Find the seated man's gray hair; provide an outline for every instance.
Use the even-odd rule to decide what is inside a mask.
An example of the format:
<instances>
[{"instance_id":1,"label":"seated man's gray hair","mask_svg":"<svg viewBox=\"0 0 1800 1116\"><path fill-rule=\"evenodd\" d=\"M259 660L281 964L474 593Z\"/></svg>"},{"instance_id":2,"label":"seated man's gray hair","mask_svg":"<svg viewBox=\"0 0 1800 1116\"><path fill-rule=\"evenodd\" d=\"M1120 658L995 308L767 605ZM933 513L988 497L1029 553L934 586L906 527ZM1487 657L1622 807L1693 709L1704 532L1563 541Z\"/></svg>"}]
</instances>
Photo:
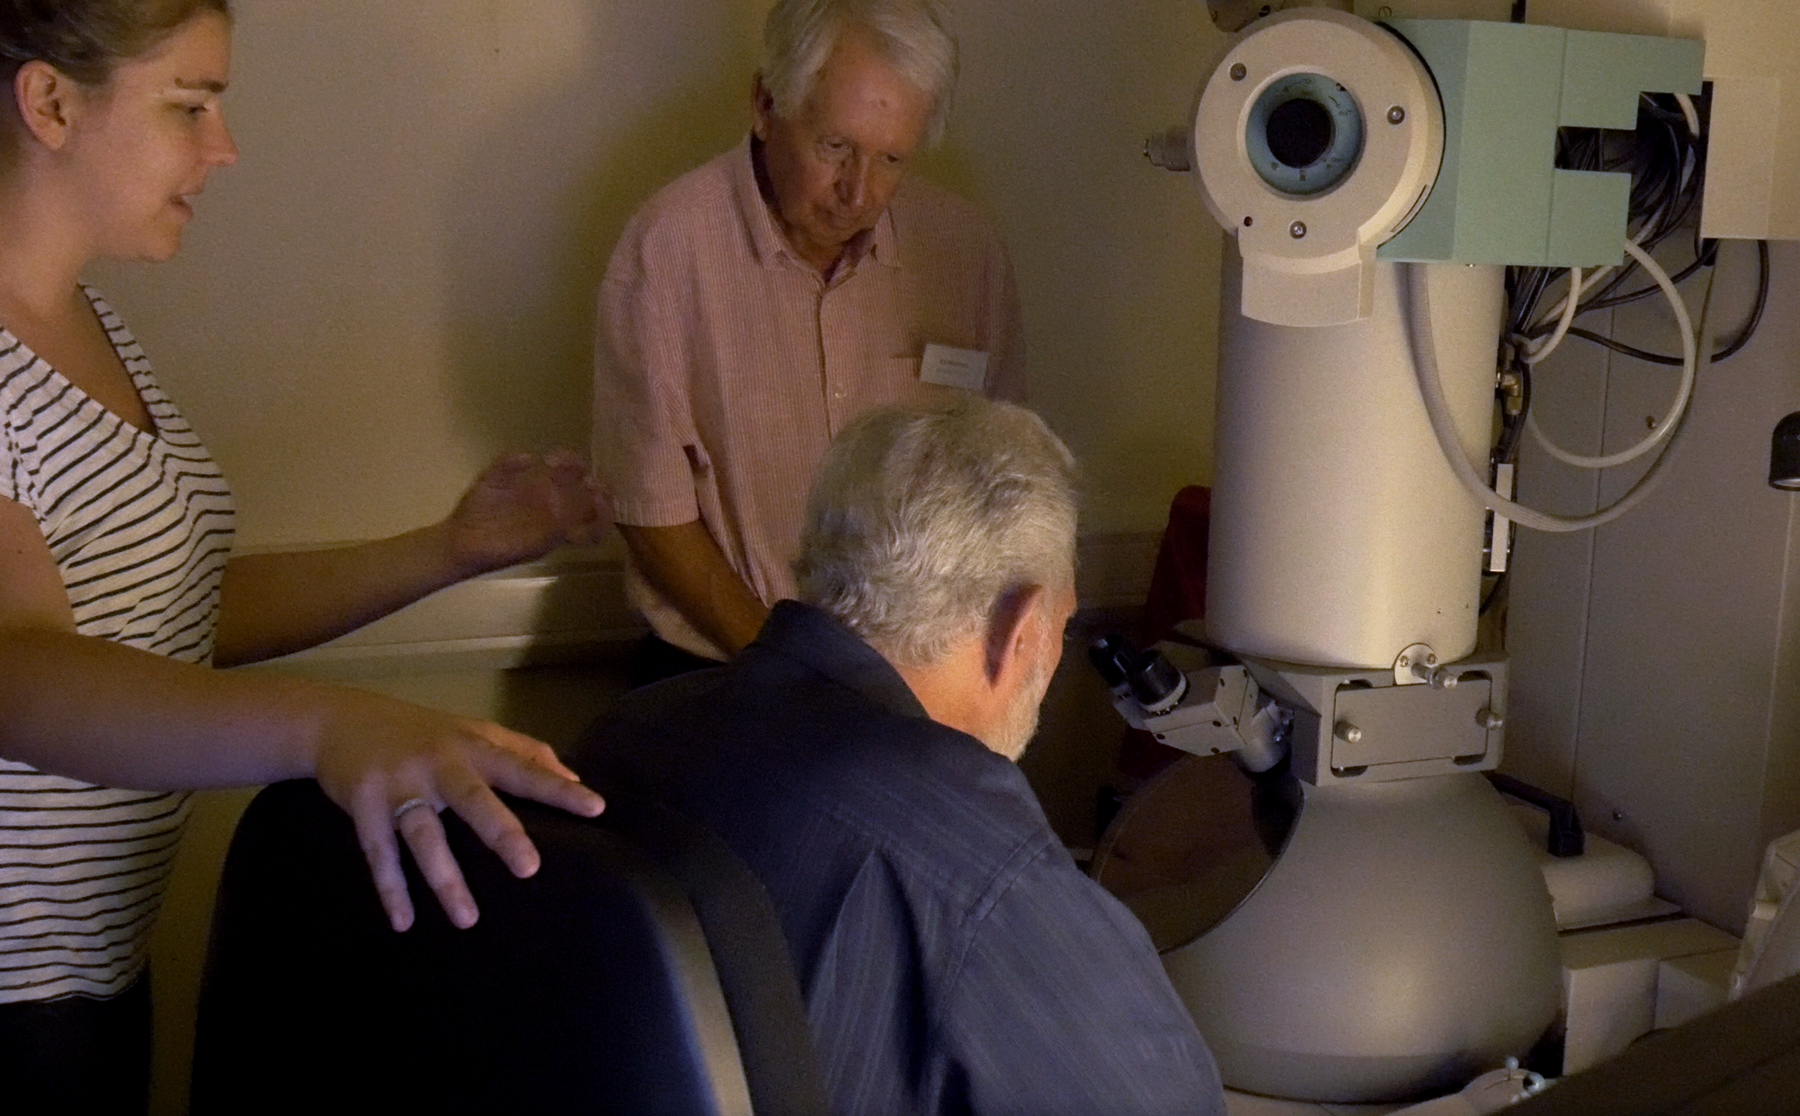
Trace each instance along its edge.
<instances>
[{"instance_id":1,"label":"seated man's gray hair","mask_svg":"<svg viewBox=\"0 0 1800 1116\"><path fill-rule=\"evenodd\" d=\"M946 408L888 408L867 413L846 428L833 443L813 484L796 570L801 599L831 614L883 654L906 666L938 662L961 640L977 633L1003 595L1027 585L1059 586L1073 577L1077 513L1074 458L1036 414L1021 407L970 396Z\"/></svg>"},{"instance_id":2,"label":"seated man's gray hair","mask_svg":"<svg viewBox=\"0 0 1800 1116\"><path fill-rule=\"evenodd\" d=\"M802 109L844 26L853 25L869 31L881 56L931 100L933 108L926 128L926 144L935 144L941 137L948 117L957 70L957 47L945 24L938 0L778 0L765 20L762 78L774 100L777 113L790 120Z\"/></svg>"}]
</instances>

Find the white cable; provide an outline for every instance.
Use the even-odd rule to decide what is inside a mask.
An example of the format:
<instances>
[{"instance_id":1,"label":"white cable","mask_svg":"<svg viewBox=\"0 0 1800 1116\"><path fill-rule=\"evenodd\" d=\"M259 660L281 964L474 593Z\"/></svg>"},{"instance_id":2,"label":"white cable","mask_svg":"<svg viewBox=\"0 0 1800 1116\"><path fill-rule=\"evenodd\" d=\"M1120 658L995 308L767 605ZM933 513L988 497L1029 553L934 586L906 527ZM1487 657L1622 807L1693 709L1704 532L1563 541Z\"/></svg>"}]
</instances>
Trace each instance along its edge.
<instances>
[{"instance_id":1,"label":"white cable","mask_svg":"<svg viewBox=\"0 0 1800 1116\"><path fill-rule=\"evenodd\" d=\"M1692 137L1699 138L1700 130L1698 115L1690 97L1685 94L1675 94ZM1667 202L1642 222L1637 233L1629 238L1632 243L1641 246L1651 230L1657 226L1666 210L1672 205L1673 201ZM1578 298L1584 296L1617 266L1609 264L1593 270L1579 286ZM1542 316L1533 327L1534 331L1549 321L1565 315L1568 295L1565 300ZM1696 163L1695 157L1690 154L1681 167L1682 186L1692 177ZM1550 352L1547 346L1535 358L1540 360ZM1571 293L1577 286L1571 282Z\"/></svg>"},{"instance_id":2,"label":"white cable","mask_svg":"<svg viewBox=\"0 0 1800 1116\"><path fill-rule=\"evenodd\" d=\"M1528 365L1534 365L1550 355L1564 340L1577 314L1579 303L1579 295L1585 291L1582 282L1582 268L1570 268L1569 273L1569 291L1562 305L1562 310L1556 330L1540 344L1527 346L1519 357Z\"/></svg>"},{"instance_id":3,"label":"white cable","mask_svg":"<svg viewBox=\"0 0 1800 1116\"><path fill-rule=\"evenodd\" d=\"M1578 297L1585 297L1587 293L1609 275L1618 266L1609 264L1595 269L1587 274L1580 284ZM1663 210L1659 209L1641 224L1638 232L1630 237L1631 242L1640 246L1661 217ZM1543 315L1533 328L1534 331L1546 323L1567 313L1567 295L1565 299ZM1541 355L1548 356L1547 350Z\"/></svg>"},{"instance_id":4,"label":"white cable","mask_svg":"<svg viewBox=\"0 0 1800 1116\"><path fill-rule=\"evenodd\" d=\"M1455 476L1469 494L1484 507L1529 528L1552 533L1567 533L1599 526L1623 515L1653 492L1671 455L1668 449L1659 455L1636 485L1615 503L1590 515L1574 517L1552 515L1511 501L1494 492L1478 475L1461 448L1455 424L1443 392L1432 336L1426 265L1406 265L1409 271L1401 292L1408 303L1406 326L1416 379L1434 435ZM1706 305L1710 308L1710 284ZM1680 426L1673 437L1680 437Z\"/></svg>"},{"instance_id":5,"label":"white cable","mask_svg":"<svg viewBox=\"0 0 1800 1116\"><path fill-rule=\"evenodd\" d=\"M1669 413L1651 429L1649 435L1629 449L1605 456L1586 456L1573 453L1554 444L1536 422L1535 413L1527 413L1526 428L1544 451L1560 461L1577 468L1602 469L1627 463L1645 454L1665 439L1683 414L1691 398L1697 367L1697 350L1690 318L1684 302L1666 273L1650 256L1635 244L1627 241L1624 247L1655 281L1669 302L1681 334L1683 355L1682 375L1676 396Z\"/></svg>"},{"instance_id":6,"label":"white cable","mask_svg":"<svg viewBox=\"0 0 1800 1116\"><path fill-rule=\"evenodd\" d=\"M1676 93L1675 98L1685 119L1691 135L1697 139L1700 134L1700 125L1696 110L1689 95L1682 93Z\"/></svg>"}]
</instances>

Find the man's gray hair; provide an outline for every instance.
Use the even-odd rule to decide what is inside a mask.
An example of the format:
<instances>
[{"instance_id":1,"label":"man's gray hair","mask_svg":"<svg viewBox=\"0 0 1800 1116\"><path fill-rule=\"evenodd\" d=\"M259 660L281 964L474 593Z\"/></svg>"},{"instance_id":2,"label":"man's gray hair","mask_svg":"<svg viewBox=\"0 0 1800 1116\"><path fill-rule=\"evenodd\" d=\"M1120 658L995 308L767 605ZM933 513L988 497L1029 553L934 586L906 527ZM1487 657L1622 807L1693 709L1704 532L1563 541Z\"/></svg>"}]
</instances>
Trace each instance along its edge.
<instances>
[{"instance_id":1,"label":"man's gray hair","mask_svg":"<svg viewBox=\"0 0 1800 1116\"><path fill-rule=\"evenodd\" d=\"M970 396L946 408L903 407L872 411L852 423L834 441L815 480L795 571L802 600L828 612L893 661L910 667L939 662L962 640L979 632L1004 594L1027 585L1059 586L1073 577L1077 517L1076 468L1072 454L1037 415L1021 407Z\"/></svg>"},{"instance_id":2,"label":"man's gray hair","mask_svg":"<svg viewBox=\"0 0 1800 1116\"><path fill-rule=\"evenodd\" d=\"M957 71L957 45L947 29L939 0L777 0L765 22L762 79L780 116L792 120L801 111L845 26L854 26L869 32L880 55L931 100L932 108L925 135L928 146L940 140L948 117Z\"/></svg>"}]
</instances>

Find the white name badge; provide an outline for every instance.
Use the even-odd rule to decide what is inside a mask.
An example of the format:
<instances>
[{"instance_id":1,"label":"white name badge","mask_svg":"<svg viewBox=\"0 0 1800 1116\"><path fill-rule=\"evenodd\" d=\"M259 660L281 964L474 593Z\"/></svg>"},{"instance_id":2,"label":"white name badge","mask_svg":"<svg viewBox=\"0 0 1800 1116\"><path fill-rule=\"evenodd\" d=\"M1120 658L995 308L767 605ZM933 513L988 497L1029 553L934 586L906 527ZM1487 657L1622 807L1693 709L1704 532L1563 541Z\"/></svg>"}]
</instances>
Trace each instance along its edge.
<instances>
[{"instance_id":1,"label":"white name badge","mask_svg":"<svg viewBox=\"0 0 1800 1116\"><path fill-rule=\"evenodd\" d=\"M989 356L987 352L953 347L934 343L925 345L920 375L923 382L950 386L978 392L984 388Z\"/></svg>"}]
</instances>

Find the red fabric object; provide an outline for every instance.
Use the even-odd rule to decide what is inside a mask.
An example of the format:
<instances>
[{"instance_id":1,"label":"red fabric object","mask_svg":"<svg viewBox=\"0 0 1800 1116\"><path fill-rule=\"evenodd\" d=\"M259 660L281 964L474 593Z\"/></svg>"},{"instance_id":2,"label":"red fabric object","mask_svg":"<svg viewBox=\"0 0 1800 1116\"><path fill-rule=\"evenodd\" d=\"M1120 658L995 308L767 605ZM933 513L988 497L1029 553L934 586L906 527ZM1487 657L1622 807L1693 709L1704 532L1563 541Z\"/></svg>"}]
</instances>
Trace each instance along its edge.
<instances>
[{"instance_id":1,"label":"red fabric object","mask_svg":"<svg viewBox=\"0 0 1800 1116\"><path fill-rule=\"evenodd\" d=\"M1193 485L1180 490L1172 502L1147 596L1141 631L1141 646L1148 646L1172 636L1177 624L1204 617L1211 488ZM1155 775L1186 753L1157 742L1148 732L1127 730L1118 761L1119 772L1130 780L1143 780Z\"/></svg>"},{"instance_id":2,"label":"red fabric object","mask_svg":"<svg viewBox=\"0 0 1800 1116\"><path fill-rule=\"evenodd\" d=\"M1179 622L1204 618L1211 492L1206 486L1191 486L1181 489L1172 502L1147 596L1141 637L1146 646L1170 637Z\"/></svg>"}]
</instances>

